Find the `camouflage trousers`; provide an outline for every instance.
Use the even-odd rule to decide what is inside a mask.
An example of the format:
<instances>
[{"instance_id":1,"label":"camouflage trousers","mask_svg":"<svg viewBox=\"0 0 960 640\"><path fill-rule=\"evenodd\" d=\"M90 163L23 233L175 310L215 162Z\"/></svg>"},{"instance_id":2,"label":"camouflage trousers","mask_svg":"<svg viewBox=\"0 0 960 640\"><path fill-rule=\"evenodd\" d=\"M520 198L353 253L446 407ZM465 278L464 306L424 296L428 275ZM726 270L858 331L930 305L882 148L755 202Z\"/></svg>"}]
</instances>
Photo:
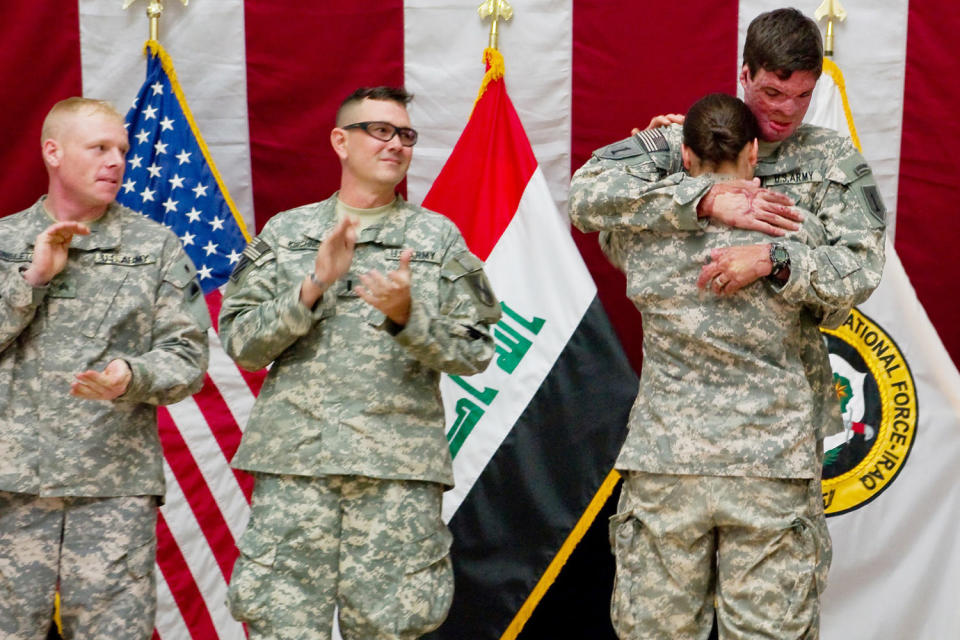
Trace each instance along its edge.
<instances>
[{"instance_id":1,"label":"camouflage trousers","mask_svg":"<svg viewBox=\"0 0 960 640\"><path fill-rule=\"evenodd\" d=\"M819 480L653 474L626 472L618 512L610 521L611 545L616 556L616 575L611 604L611 619L620 640L658 639L701 640L708 638L716 611L720 639L815 640L819 635L820 598L829 561L822 553L829 552L829 541L820 539L826 533Z\"/></svg>"},{"instance_id":2,"label":"camouflage trousers","mask_svg":"<svg viewBox=\"0 0 960 640\"><path fill-rule=\"evenodd\" d=\"M247 623L251 640L329 640L335 606L339 607L339 628L344 640L411 640L436 628L445 619L453 597L453 574L449 552L452 536L440 517L442 485L428 482L387 480L347 476L308 477L257 474L250 521L238 545L241 553L234 568L228 594L228 604L235 619Z\"/></svg>"},{"instance_id":3,"label":"camouflage trousers","mask_svg":"<svg viewBox=\"0 0 960 640\"><path fill-rule=\"evenodd\" d=\"M64 640L98 638L117 640L146 640L152 636L156 606L154 566L156 552L155 532L157 507L156 497L146 496L103 498L44 497L0 491L0 640L44 640L53 617L55 593L59 584Z\"/></svg>"}]
</instances>

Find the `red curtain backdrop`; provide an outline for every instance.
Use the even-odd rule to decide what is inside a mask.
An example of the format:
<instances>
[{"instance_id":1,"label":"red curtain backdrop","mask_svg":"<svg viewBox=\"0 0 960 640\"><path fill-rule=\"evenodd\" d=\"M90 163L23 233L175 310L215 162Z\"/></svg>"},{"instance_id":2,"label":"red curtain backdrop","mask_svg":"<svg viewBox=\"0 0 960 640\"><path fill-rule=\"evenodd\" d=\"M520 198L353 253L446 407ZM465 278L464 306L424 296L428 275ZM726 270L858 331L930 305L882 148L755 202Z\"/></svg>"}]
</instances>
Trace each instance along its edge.
<instances>
[{"instance_id":1,"label":"red curtain backdrop","mask_svg":"<svg viewBox=\"0 0 960 640\"><path fill-rule=\"evenodd\" d=\"M82 90L78 5L74 2L52 2L46 10L33 2L5 2L0 10L0 107L4 121L0 127L0 217L29 207L46 189L47 179L40 155L40 131L43 120L52 105L61 99L80 94Z\"/></svg>"},{"instance_id":2,"label":"red curtain backdrop","mask_svg":"<svg viewBox=\"0 0 960 640\"><path fill-rule=\"evenodd\" d=\"M252 177L257 232L274 213L329 197L339 186L340 165L330 146L329 136L340 102L358 86L403 85L403 0L381 0L376 3L358 3L353 0L327 0L315 3L298 0L246 0L245 7L247 74Z\"/></svg>"}]
</instances>

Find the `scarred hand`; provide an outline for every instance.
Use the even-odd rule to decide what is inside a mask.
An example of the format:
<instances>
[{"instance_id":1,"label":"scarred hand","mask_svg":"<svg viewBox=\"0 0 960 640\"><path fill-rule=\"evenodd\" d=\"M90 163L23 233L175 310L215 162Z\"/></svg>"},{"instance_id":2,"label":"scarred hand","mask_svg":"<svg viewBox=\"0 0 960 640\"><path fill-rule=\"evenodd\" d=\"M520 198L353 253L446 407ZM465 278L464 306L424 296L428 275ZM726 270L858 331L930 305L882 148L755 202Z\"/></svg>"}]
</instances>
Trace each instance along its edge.
<instances>
[{"instance_id":1,"label":"scarred hand","mask_svg":"<svg viewBox=\"0 0 960 640\"><path fill-rule=\"evenodd\" d=\"M731 295L762 277L769 275L772 269L769 244L758 244L712 249L709 262L703 266L697 281L697 286L702 289L711 289L716 295Z\"/></svg>"},{"instance_id":2,"label":"scarred hand","mask_svg":"<svg viewBox=\"0 0 960 640\"><path fill-rule=\"evenodd\" d=\"M736 228L759 231L772 236L783 236L785 232L798 230L803 218L802 212L792 206L794 202L787 196L761 187L758 177L751 180L734 180L715 183L697 206L698 217L708 217L725 225Z\"/></svg>"}]
</instances>

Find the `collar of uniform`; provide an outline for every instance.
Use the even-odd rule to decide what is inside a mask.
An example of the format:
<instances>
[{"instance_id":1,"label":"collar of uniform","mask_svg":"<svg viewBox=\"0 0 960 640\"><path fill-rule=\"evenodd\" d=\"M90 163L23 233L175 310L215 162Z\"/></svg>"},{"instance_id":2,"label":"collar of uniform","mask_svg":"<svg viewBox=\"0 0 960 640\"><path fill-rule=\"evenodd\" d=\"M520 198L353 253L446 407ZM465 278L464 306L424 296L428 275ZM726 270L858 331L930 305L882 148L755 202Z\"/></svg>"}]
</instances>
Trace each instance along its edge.
<instances>
[{"instance_id":1,"label":"collar of uniform","mask_svg":"<svg viewBox=\"0 0 960 640\"><path fill-rule=\"evenodd\" d=\"M122 226L120 218L119 205L114 201L108 207L104 214L98 219L84 223L90 228L91 233L87 235L74 235L69 247L83 251L113 249L119 246L122 234ZM29 233L28 246L34 247L36 236L56 221L47 211L43 204L46 196L42 196L34 206L31 218L31 224L33 228Z\"/></svg>"},{"instance_id":2,"label":"collar of uniform","mask_svg":"<svg viewBox=\"0 0 960 640\"><path fill-rule=\"evenodd\" d=\"M358 243L375 243L385 246L398 247L403 245L408 213L405 203L401 196L397 194L393 209L377 222L362 231L358 239Z\"/></svg>"},{"instance_id":3,"label":"collar of uniform","mask_svg":"<svg viewBox=\"0 0 960 640\"><path fill-rule=\"evenodd\" d=\"M796 154L784 153L784 149L790 146L788 143L792 140L793 136L777 143L768 147L768 155L758 158L758 163L755 172L755 176L760 177L775 175L779 175L791 172L799 168L799 159Z\"/></svg>"},{"instance_id":4,"label":"collar of uniform","mask_svg":"<svg viewBox=\"0 0 960 640\"><path fill-rule=\"evenodd\" d=\"M336 223L336 193L332 197L320 202L315 205L316 209L314 215L309 216L304 226L303 235L320 243L333 229Z\"/></svg>"},{"instance_id":5,"label":"collar of uniform","mask_svg":"<svg viewBox=\"0 0 960 640\"><path fill-rule=\"evenodd\" d=\"M402 246L409 212L405 202L401 196L397 195L394 205L394 210L386 214L381 220L362 231L358 238L358 244L373 242L386 246ZM336 208L337 196L335 192L331 197L317 204L316 214L310 217L302 235L320 242L332 231L336 224Z\"/></svg>"}]
</instances>

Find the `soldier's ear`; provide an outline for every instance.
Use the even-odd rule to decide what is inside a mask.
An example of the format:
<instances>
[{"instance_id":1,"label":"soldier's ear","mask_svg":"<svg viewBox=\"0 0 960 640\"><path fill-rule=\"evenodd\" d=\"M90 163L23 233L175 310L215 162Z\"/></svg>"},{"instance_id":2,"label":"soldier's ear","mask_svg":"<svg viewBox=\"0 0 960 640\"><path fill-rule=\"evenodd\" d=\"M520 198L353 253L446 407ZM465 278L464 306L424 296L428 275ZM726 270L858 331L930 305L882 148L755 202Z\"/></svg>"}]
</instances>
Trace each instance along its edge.
<instances>
[{"instance_id":1,"label":"soldier's ear","mask_svg":"<svg viewBox=\"0 0 960 640\"><path fill-rule=\"evenodd\" d=\"M689 172L691 171L691 166L693 165L694 155L692 151L685 144L681 144L681 154L684 168Z\"/></svg>"},{"instance_id":2,"label":"soldier's ear","mask_svg":"<svg viewBox=\"0 0 960 640\"><path fill-rule=\"evenodd\" d=\"M331 145L335 152L341 160L346 159L347 155L346 142L347 138L346 131L336 126L331 132L330 137Z\"/></svg>"},{"instance_id":3,"label":"soldier's ear","mask_svg":"<svg viewBox=\"0 0 960 640\"><path fill-rule=\"evenodd\" d=\"M48 138L42 142L42 157L45 164L50 167L59 167L63 154L63 150L58 141L52 138Z\"/></svg>"}]
</instances>

